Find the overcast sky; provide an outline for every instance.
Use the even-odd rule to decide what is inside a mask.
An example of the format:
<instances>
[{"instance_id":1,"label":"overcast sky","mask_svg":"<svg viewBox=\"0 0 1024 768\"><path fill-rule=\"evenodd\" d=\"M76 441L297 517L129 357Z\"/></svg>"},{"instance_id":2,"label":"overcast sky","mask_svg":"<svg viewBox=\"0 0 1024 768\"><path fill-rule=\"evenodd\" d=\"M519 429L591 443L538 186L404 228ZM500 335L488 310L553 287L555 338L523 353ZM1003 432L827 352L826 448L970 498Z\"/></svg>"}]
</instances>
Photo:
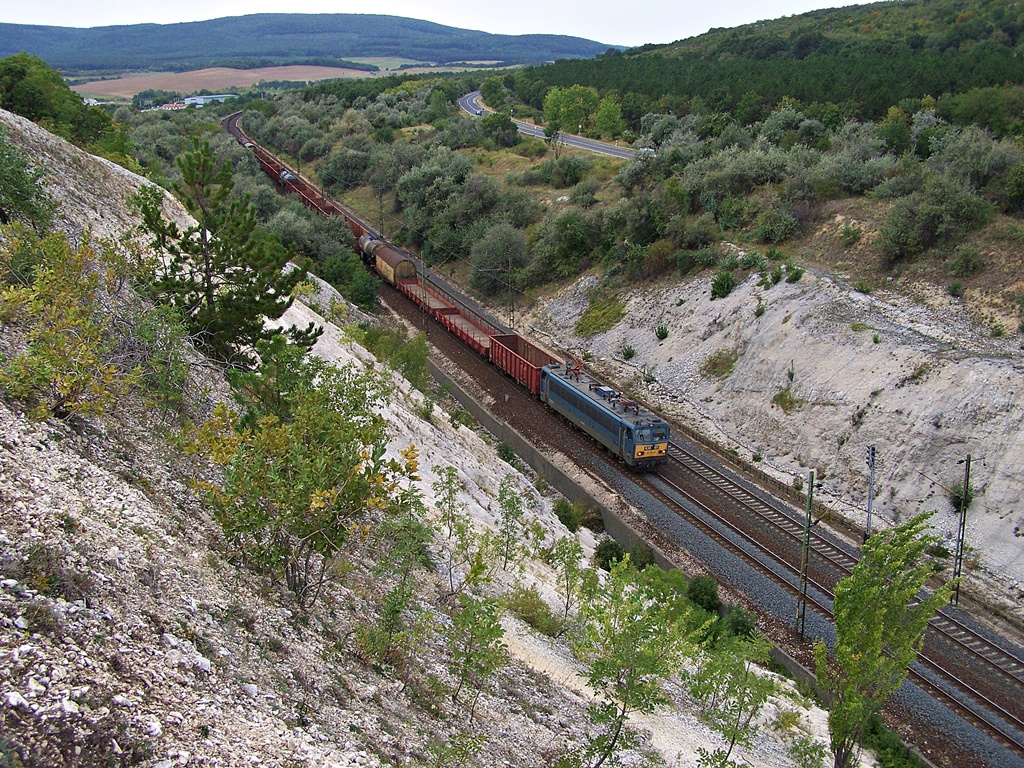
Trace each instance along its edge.
<instances>
[{"instance_id":1,"label":"overcast sky","mask_svg":"<svg viewBox=\"0 0 1024 768\"><path fill-rule=\"evenodd\" d=\"M646 43L666 43L700 34L714 27L727 27L847 4L840 0L711 0L553 0L374 0L292 0L286 3L275 0L1 0L0 22L57 26L84 27L146 23L173 23L269 12L310 13L376 13L422 19L456 27L502 34L543 33L573 35L609 44L634 46Z\"/></svg>"}]
</instances>

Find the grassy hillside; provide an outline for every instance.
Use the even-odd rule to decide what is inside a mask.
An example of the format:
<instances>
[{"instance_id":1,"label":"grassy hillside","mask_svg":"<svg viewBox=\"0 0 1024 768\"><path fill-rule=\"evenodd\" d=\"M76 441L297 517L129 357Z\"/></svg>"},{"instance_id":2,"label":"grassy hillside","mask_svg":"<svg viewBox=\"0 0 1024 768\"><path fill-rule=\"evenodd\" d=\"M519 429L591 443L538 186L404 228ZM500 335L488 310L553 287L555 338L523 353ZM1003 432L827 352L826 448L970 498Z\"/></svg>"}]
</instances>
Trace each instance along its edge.
<instances>
[{"instance_id":1,"label":"grassy hillside","mask_svg":"<svg viewBox=\"0 0 1024 768\"><path fill-rule=\"evenodd\" d=\"M350 57L399 57L434 63L469 61L541 62L570 57L590 57L604 51L608 45L573 37L552 35L496 35L392 16L345 14L260 14L198 22L163 25L148 24L100 27L86 29L8 24L0 24L0 58L26 50L62 70L170 69L179 71L217 65L246 67L298 63L333 64Z\"/></svg>"}]
</instances>

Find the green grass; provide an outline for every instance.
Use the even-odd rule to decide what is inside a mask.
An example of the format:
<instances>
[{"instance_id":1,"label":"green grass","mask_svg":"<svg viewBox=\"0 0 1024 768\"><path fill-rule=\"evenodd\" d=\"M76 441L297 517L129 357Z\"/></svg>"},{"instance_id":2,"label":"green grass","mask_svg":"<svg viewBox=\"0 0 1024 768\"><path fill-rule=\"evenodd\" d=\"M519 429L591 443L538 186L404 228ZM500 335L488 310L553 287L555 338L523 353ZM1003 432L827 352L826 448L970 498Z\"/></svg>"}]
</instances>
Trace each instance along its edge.
<instances>
[{"instance_id":1,"label":"green grass","mask_svg":"<svg viewBox=\"0 0 1024 768\"><path fill-rule=\"evenodd\" d=\"M614 297L592 300L590 305L580 318L576 325L576 332L583 336L590 336L610 330L617 323L624 317L624 304L618 296Z\"/></svg>"},{"instance_id":2,"label":"green grass","mask_svg":"<svg viewBox=\"0 0 1024 768\"><path fill-rule=\"evenodd\" d=\"M734 349L728 349L724 348L717 351L706 358L700 369L703 375L720 379L724 379L730 375L738 358L738 352Z\"/></svg>"},{"instance_id":3,"label":"green grass","mask_svg":"<svg viewBox=\"0 0 1024 768\"><path fill-rule=\"evenodd\" d=\"M796 396L793 392L791 386L779 390L772 398L772 402L777 405L787 414L788 414L803 407L807 401Z\"/></svg>"}]
</instances>

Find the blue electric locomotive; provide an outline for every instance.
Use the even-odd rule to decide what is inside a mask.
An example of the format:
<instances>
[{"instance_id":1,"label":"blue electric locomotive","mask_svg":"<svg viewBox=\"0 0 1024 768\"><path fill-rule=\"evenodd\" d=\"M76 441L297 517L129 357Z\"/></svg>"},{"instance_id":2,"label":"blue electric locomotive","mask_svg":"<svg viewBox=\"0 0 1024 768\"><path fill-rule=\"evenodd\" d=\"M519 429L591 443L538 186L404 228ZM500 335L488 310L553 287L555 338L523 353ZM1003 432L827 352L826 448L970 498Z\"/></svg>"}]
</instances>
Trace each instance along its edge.
<instances>
[{"instance_id":1,"label":"blue electric locomotive","mask_svg":"<svg viewBox=\"0 0 1024 768\"><path fill-rule=\"evenodd\" d=\"M640 405L601 383L572 363L551 363L541 370L540 399L618 456L631 468L643 470L653 469L666 463L669 437L669 424Z\"/></svg>"}]
</instances>

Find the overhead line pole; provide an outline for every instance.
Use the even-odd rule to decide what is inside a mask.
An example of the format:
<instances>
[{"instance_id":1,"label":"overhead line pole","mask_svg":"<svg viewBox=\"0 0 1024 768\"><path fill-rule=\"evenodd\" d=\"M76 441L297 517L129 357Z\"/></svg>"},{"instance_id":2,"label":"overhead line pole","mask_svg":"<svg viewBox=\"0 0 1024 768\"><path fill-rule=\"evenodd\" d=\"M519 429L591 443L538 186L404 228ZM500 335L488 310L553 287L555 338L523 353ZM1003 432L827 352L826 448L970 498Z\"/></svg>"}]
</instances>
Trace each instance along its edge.
<instances>
[{"instance_id":1,"label":"overhead line pole","mask_svg":"<svg viewBox=\"0 0 1024 768\"><path fill-rule=\"evenodd\" d=\"M870 470L869 487L868 492L866 525L864 537L864 543L871 535L871 528L875 483L875 460L876 450L875 445L871 445L868 449L867 463Z\"/></svg>"},{"instance_id":2,"label":"overhead line pole","mask_svg":"<svg viewBox=\"0 0 1024 768\"><path fill-rule=\"evenodd\" d=\"M799 591L796 620L796 629L800 638L804 639L805 633L808 581L808 571L812 522L814 479L814 472L812 469L809 474L806 511L802 546Z\"/></svg>"},{"instance_id":3,"label":"overhead line pole","mask_svg":"<svg viewBox=\"0 0 1024 768\"><path fill-rule=\"evenodd\" d=\"M950 600L951 604L959 605L960 580L962 573L965 542L966 516L970 484L970 471L972 458L969 453L964 461L958 463L965 463L965 470L959 510L960 515L953 574L954 584L954 589Z\"/></svg>"}]
</instances>

